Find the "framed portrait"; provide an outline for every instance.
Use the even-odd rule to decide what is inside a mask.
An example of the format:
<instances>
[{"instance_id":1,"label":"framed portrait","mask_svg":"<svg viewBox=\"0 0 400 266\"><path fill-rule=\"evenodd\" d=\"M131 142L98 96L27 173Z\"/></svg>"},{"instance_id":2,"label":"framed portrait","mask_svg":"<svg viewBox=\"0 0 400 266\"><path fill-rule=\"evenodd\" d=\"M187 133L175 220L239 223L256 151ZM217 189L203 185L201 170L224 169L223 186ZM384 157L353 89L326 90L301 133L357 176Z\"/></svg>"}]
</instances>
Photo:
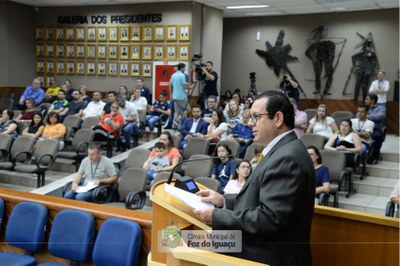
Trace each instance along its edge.
<instances>
[{"instance_id":1,"label":"framed portrait","mask_svg":"<svg viewBox=\"0 0 400 266\"><path fill-rule=\"evenodd\" d=\"M99 62L97 65L97 75L106 75L107 73L107 64L104 62Z\"/></svg>"},{"instance_id":2,"label":"framed portrait","mask_svg":"<svg viewBox=\"0 0 400 266\"><path fill-rule=\"evenodd\" d=\"M145 77L151 77L152 75L152 64L150 63L143 63L142 66L142 76Z\"/></svg>"},{"instance_id":3,"label":"framed portrait","mask_svg":"<svg viewBox=\"0 0 400 266\"><path fill-rule=\"evenodd\" d=\"M118 27L112 26L110 27L108 27L108 41L118 41Z\"/></svg>"},{"instance_id":4,"label":"framed portrait","mask_svg":"<svg viewBox=\"0 0 400 266\"><path fill-rule=\"evenodd\" d=\"M164 58L164 45L154 45L153 48L153 60L163 60Z\"/></svg>"},{"instance_id":5,"label":"framed portrait","mask_svg":"<svg viewBox=\"0 0 400 266\"><path fill-rule=\"evenodd\" d=\"M129 35L130 37L129 30L129 26L122 26L120 27L119 28L119 41L125 42L130 40Z\"/></svg>"},{"instance_id":6,"label":"framed portrait","mask_svg":"<svg viewBox=\"0 0 400 266\"><path fill-rule=\"evenodd\" d=\"M85 41L85 29L86 28L82 27L79 26L75 28L75 40L78 41Z\"/></svg>"},{"instance_id":7,"label":"framed portrait","mask_svg":"<svg viewBox=\"0 0 400 266\"><path fill-rule=\"evenodd\" d=\"M140 55L141 47L140 45L131 45L130 55L130 59L136 60L140 59Z\"/></svg>"},{"instance_id":8,"label":"framed portrait","mask_svg":"<svg viewBox=\"0 0 400 266\"><path fill-rule=\"evenodd\" d=\"M176 53L177 55L177 46L175 45L167 45L166 47L165 54L165 58L168 60L176 60L177 56Z\"/></svg>"},{"instance_id":9,"label":"framed portrait","mask_svg":"<svg viewBox=\"0 0 400 266\"><path fill-rule=\"evenodd\" d=\"M76 66L75 70L76 70L75 74L82 75L86 74L85 73L85 63L83 62L76 62Z\"/></svg>"},{"instance_id":10,"label":"framed portrait","mask_svg":"<svg viewBox=\"0 0 400 266\"><path fill-rule=\"evenodd\" d=\"M44 61L36 61L36 72L41 73L45 72L45 65Z\"/></svg>"},{"instance_id":11,"label":"framed portrait","mask_svg":"<svg viewBox=\"0 0 400 266\"><path fill-rule=\"evenodd\" d=\"M74 47L76 47L75 56L77 58L84 58L85 56L85 45L81 44L79 44Z\"/></svg>"},{"instance_id":12,"label":"framed portrait","mask_svg":"<svg viewBox=\"0 0 400 266\"><path fill-rule=\"evenodd\" d=\"M107 52L107 46L105 45L98 45L97 48L97 58L102 58L100 59L106 58Z\"/></svg>"},{"instance_id":13,"label":"framed portrait","mask_svg":"<svg viewBox=\"0 0 400 266\"><path fill-rule=\"evenodd\" d=\"M162 25L158 26L154 26L153 39L155 41L164 41L165 37L164 30L165 32L165 30L164 26L160 26Z\"/></svg>"},{"instance_id":14,"label":"framed portrait","mask_svg":"<svg viewBox=\"0 0 400 266\"><path fill-rule=\"evenodd\" d=\"M65 40L65 28L63 27L56 27L56 40Z\"/></svg>"},{"instance_id":15,"label":"framed portrait","mask_svg":"<svg viewBox=\"0 0 400 266\"><path fill-rule=\"evenodd\" d=\"M140 41L141 39L141 27L139 26L132 26L131 25L130 30L131 41Z\"/></svg>"},{"instance_id":16,"label":"framed portrait","mask_svg":"<svg viewBox=\"0 0 400 266\"><path fill-rule=\"evenodd\" d=\"M56 57L65 57L65 45L63 44L56 44Z\"/></svg>"},{"instance_id":17,"label":"framed portrait","mask_svg":"<svg viewBox=\"0 0 400 266\"><path fill-rule=\"evenodd\" d=\"M48 74L54 74L55 72L55 63L52 61L47 61L45 62L46 72Z\"/></svg>"},{"instance_id":18,"label":"framed portrait","mask_svg":"<svg viewBox=\"0 0 400 266\"><path fill-rule=\"evenodd\" d=\"M188 61L190 57L189 44L187 45L179 45L178 48L178 60L183 61Z\"/></svg>"},{"instance_id":19,"label":"framed portrait","mask_svg":"<svg viewBox=\"0 0 400 266\"><path fill-rule=\"evenodd\" d=\"M72 27L66 27L66 40L75 40L75 29Z\"/></svg>"},{"instance_id":20,"label":"framed portrait","mask_svg":"<svg viewBox=\"0 0 400 266\"><path fill-rule=\"evenodd\" d=\"M107 27L98 27L97 30L97 41L107 41Z\"/></svg>"},{"instance_id":21,"label":"framed portrait","mask_svg":"<svg viewBox=\"0 0 400 266\"><path fill-rule=\"evenodd\" d=\"M92 59L96 58L96 45L92 44L88 44L87 46L86 44L86 57Z\"/></svg>"},{"instance_id":22,"label":"framed portrait","mask_svg":"<svg viewBox=\"0 0 400 266\"><path fill-rule=\"evenodd\" d=\"M42 44L36 44L36 55L37 57L41 57L45 56L45 46Z\"/></svg>"},{"instance_id":23,"label":"framed portrait","mask_svg":"<svg viewBox=\"0 0 400 266\"><path fill-rule=\"evenodd\" d=\"M120 63L119 66L119 75L122 76L129 76L129 64L127 63Z\"/></svg>"},{"instance_id":24,"label":"framed portrait","mask_svg":"<svg viewBox=\"0 0 400 266\"><path fill-rule=\"evenodd\" d=\"M46 27L45 32L46 40L55 40L55 31L54 27Z\"/></svg>"},{"instance_id":25,"label":"framed portrait","mask_svg":"<svg viewBox=\"0 0 400 266\"><path fill-rule=\"evenodd\" d=\"M166 28L166 40L169 41L176 41L177 39L177 26L175 25L167 25Z\"/></svg>"},{"instance_id":26,"label":"framed portrait","mask_svg":"<svg viewBox=\"0 0 400 266\"><path fill-rule=\"evenodd\" d=\"M132 62L130 66L130 76L139 77L140 75L140 66L139 62Z\"/></svg>"},{"instance_id":27,"label":"framed portrait","mask_svg":"<svg viewBox=\"0 0 400 266\"><path fill-rule=\"evenodd\" d=\"M54 49L54 45L52 44L45 44L45 53L46 57L53 57L55 54Z\"/></svg>"},{"instance_id":28,"label":"framed portrait","mask_svg":"<svg viewBox=\"0 0 400 266\"><path fill-rule=\"evenodd\" d=\"M56 64L56 73L59 74L65 74L65 62L61 61L57 61Z\"/></svg>"},{"instance_id":29,"label":"framed portrait","mask_svg":"<svg viewBox=\"0 0 400 266\"><path fill-rule=\"evenodd\" d=\"M144 60L152 60L152 46L150 45L144 45L142 46L142 50L141 59Z\"/></svg>"},{"instance_id":30,"label":"framed portrait","mask_svg":"<svg viewBox=\"0 0 400 266\"><path fill-rule=\"evenodd\" d=\"M94 62L87 62L86 67L86 74L89 75L96 75L96 63Z\"/></svg>"},{"instance_id":31,"label":"framed portrait","mask_svg":"<svg viewBox=\"0 0 400 266\"><path fill-rule=\"evenodd\" d=\"M109 45L108 48L108 58L111 59L118 59L118 45Z\"/></svg>"},{"instance_id":32,"label":"framed portrait","mask_svg":"<svg viewBox=\"0 0 400 266\"><path fill-rule=\"evenodd\" d=\"M74 75L75 73L75 63L73 62L67 62L66 65L66 74L70 75Z\"/></svg>"},{"instance_id":33,"label":"framed portrait","mask_svg":"<svg viewBox=\"0 0 400 266\"><path fill-rule=\"evenodd\" d=\"M87 30L86 41L96 41L96 27L87 27Z\"/></svg>"},{"instance_id":34,"label":"framed portrait","mask_svg":"<svg viewBox=\"0 0 400 266\"><path fill-rule=\"evenodd\" d=\"M36 40L44 40L45 38L45 31L43 27L36 27Z\"/></svg>"},{"instance_id":35,"label":"framed portrait","mask_svg":"<svg viewBox=\"0 0 400 266\"><path fill-rule=\"evenodd\" d=\"M190 39L190 25L179 25L179 41L189 41Z\"/></svg>"},{"instance_id":36,"label":"framed portrait","mask_svg":"<svg viewBox=\"0 0 400 266\"><path fill-rule=\"evenodd\" d=\"M119 59L122 60L128 60L129 58L129 45L119 45Z\"/></svg>"},{"instance_id":37,"label":"framed portrait","mask_svg":"<svg viewBox=\"0 0 400 266\"><path fill-rule=\"evenodd\" d=\"M50 82L54 79L54 76L50 75L52 76L47 75L43 84L44 84L45 87L49 87L50 86Z\"/></svg>"},{"instance_id":38,"label":"framed portrait","mask_svg":"<svg viewBox=\"0 0 400 266\"><path fill-rule=\"evenodd\" d=\"M72 58L75 57L75 45L69 44L67 44L66 47L66 55L68 58Z\"/></svg>"},{"instance_id":39,"label":"framed portrait","mask_svg":"<svg viewBox=\"0 0 400 266\"><path fill-rule=\"evenodd\" d=\"M40 80L40 81L43 85L45 80L44 76L39 75L35 77L39 80Z\"/></svg>"},{"instance_id":40,"label":"framed portrait","mask_svg":"<svg viewBox=\"0 0 400 266\"><path fill-rule=\"evenodd\" d=\"M152 26L143 26L142 29L142 40L145 41L151 41L153 40L153 36L152 32L153 34Z\"/></svg>"},{"instance_id":41,"label":"framed portrait","mask_svg":"<svg viewBox=\"0 0 400 266\"><path fill-rule=\"evenodd\" d=\"M118 72L117 74L117 64L116 62L112 62L108 64L108 75L111 76L117 76Z\"/></svg>"}]
</instances>

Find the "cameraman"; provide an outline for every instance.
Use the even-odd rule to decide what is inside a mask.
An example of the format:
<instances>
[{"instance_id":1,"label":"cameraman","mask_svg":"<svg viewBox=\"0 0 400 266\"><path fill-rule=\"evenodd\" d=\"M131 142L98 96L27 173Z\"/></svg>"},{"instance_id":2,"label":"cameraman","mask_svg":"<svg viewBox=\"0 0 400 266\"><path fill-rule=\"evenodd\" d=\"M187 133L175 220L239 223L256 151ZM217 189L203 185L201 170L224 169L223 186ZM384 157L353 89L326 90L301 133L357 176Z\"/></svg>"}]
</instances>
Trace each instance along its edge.
<instances>
[{"instance_id":1,"label":"cameraman","mask_svg":"<svg viewBox=\"0 0 400 266\"><path fill-rule=\"evenodd\" d=\"M299 85L294 77L287 73L288 72L283 71L281 75L279 80L276 85L276 89L281 89L284 94L289 98L293 98L297 101L297 106L299 106L300 94L298 89Z\"/></svg>"},{"instance_id":2,"label":"cameraman","mask_svg":"<svg viewBox=\"0 0 400 266\"><path fill-rule=\"evenodd\" d=\"M208 106L207 101L208 97L212 95L216 97L217 99L217 105L219 101L219 96L218 92L217 87L218 74L211 68L213 68L213 64L211 61L207 61L205 65L205 67L201 67L202 73L203 71L202 79L204 80L203 95L205 107L206 109Z\"/></svg>"}]
</instances>

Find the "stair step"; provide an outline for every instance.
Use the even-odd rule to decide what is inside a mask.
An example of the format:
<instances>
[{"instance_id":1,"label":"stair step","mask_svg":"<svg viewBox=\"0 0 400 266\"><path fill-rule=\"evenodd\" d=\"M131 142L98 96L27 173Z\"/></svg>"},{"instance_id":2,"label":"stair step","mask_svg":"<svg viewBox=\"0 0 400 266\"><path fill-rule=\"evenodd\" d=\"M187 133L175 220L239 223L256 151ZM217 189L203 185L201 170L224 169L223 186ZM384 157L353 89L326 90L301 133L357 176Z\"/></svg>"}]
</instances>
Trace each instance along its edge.
<instances>
[{"instance_id":1,"label":"stair step","mask_svg":"<svg viewBox=\"0 0 400 266\"><path fill-rule=\"evenodd\" d=\"M398 179L399 177L399 166L400 164L397 162L385 161L381 161L377 164L368 164L367 167L367 171L370 176L384 177L384 178L388 177L389 178Z\"/></svg>"},{"instance_id":2,"label":"stair step","mask_svg":"<svg viewBox=\"0 0 400 266\"><path fill-rule=\"evenodd\" d=\"M357 193L365 194L375 196L387 197L388 198L395 185L398 181L396 179L388 178L377 177L371 176L369 176L362 180L355 178L353 182L354 182L354 188L356 189Z\"/></svg>"},{"instance_id":3,"label":"stair step","mask_svg":"<svg viewBox=\"0 0 400 266\"><path fill-rule=\"evenodd\" d=\"M26 187L31 190L37 187L37 177L30 173L24 173L12 171L0 170L0 183L21 186ZM45 184L48 184L54 181L64 177L68 175L70 175L70 173L61 172L55 171L51 171L51 170L46 172Z\"/></svg>"},{"instance_id":4,"label":"stair step","mask_svg":"<svg viewBox=\"0 0 400 266\"><path fill-rule=\"evenodd\" d=\"M385 215L385 211L387 202L389 201L389 197L387 196L384 197L358 193L353 194L350 198L346 198L344 193L340 193L339 198L339 208L344 208L344 209L357 211L380 215Z\"/></svg>"}]
</instances>

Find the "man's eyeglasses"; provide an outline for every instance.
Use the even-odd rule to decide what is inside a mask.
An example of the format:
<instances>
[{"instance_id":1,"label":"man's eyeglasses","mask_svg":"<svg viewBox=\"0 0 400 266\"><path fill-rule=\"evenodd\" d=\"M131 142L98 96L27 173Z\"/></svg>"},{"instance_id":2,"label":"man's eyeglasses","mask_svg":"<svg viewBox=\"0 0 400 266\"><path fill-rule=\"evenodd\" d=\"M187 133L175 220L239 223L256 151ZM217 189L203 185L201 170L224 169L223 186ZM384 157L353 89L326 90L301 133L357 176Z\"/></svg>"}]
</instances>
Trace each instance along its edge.
<instances>
[{"instance_id":1,"label":"man's eyeglasses","mask_svg":"<svg viewBox=\"0 0 400 266\"><path fill-rule=\"evenodd\" d=\"M251 114L249 115L249 119L252 123L256 124L260 118L262 116L270 114L268 112L266 113L260 113L262 114L257 113Z\"/></svg>"}]
</instances>

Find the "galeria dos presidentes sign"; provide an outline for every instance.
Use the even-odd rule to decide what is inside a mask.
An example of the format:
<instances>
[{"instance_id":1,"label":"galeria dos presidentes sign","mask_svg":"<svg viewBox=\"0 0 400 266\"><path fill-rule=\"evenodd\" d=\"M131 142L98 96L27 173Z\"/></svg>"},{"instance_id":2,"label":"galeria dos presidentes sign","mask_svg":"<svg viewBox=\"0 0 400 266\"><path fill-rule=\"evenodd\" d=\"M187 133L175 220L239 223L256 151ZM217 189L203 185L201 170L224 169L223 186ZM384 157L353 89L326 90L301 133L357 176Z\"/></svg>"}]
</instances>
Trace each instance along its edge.
<instances>
[{"instance_id":1,"label":"galeria dos presidentes sign","mask_svg":"<svg viewBox=\"0 0 400 266\"><path fill-rule=\"evenodd\" d=\"M157 23L162 22L162 14L158 13L154 14L146 14L124 15L103 15L81 16L58 16L57 21L61 24L108 24L108 23L115 24L119 24L142 23Z\"/></svg>"}]
</instances>

